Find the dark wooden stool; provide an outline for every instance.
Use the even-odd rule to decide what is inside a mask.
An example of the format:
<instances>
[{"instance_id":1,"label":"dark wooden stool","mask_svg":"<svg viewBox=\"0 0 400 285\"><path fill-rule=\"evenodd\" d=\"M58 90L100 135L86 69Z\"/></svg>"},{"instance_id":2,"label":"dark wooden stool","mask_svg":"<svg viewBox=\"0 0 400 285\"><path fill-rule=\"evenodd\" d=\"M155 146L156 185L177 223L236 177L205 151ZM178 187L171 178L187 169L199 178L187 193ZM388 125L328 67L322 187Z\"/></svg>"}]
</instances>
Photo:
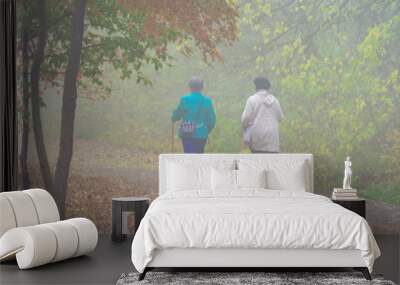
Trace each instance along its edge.
<instances>
[{"instance_id":1,"label":"dark wooden stool","mask_svg":"<svg viewBox=\"0 0 400 285\"><path fill-rule=\"evenodd\" d=\"M128 222L123 220L123 216L124 212L135 212L135 229L133 234L135 234L139 226L140 222L144 216L148 208L150 203L150 199L145 197L122 197L120 198L112 198L112 236L111 234L112 241L121 241L126 240L127 234L123 233L123 222Z\"/></svg>"}]
</instances>

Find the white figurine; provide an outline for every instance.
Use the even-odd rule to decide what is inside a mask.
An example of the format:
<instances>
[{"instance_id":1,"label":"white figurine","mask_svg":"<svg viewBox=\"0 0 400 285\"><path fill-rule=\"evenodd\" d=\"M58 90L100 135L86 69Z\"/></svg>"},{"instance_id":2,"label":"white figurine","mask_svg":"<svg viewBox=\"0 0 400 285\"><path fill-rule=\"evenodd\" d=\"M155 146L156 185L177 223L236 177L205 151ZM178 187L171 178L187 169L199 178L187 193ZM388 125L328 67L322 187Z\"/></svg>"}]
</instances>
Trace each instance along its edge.
<instances>
[{"instance_id":1,"label":"white figurine","mask_svg":"<svg viewBox=\"0 0 400 285\"><path fill-rule=\"evenodd\" d=\"M351 185L352 167L351 169L352 164L350 160L350 159L349 155L346 159L346 160L344 163L345 167L344 176L343 185L343 189L352 189Z\"/></svg>"}]
</instances>

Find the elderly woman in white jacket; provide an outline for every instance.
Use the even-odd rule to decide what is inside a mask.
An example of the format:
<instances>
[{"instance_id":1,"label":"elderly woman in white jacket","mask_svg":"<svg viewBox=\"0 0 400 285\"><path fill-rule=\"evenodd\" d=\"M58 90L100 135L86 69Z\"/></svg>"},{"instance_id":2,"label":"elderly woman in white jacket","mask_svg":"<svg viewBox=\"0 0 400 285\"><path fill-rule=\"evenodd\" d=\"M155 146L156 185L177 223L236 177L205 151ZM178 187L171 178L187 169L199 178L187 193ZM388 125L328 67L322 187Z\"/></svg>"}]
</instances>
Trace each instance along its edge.
<instances>
[{"instance_id":1,"label":"elderly woman in white jacket","mask_svg":"<svg viewBox=\"0 0 400 285\"><path fill-rule=\"evenodd\" d=\"M279 133L279 123L283 118L283 113L279 102L276 97L268 92L270 84L267 78L261 77L254 78L254 82L256 89L256 93L251 96L247 99L246 105L241 117L241 119L243 130L244 143L248 145L252 153L276 153L280 152Z\"/></svg>"}]
</instances>

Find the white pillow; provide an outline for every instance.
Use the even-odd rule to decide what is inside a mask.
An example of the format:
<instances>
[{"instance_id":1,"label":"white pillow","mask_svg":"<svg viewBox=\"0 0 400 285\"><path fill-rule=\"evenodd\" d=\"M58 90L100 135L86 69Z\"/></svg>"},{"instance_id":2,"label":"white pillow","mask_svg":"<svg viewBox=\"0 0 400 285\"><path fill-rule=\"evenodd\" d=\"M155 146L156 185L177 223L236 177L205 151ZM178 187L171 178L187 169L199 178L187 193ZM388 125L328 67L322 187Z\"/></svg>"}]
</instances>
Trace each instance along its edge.
<instances>
[{"instance_id":1,"label":"white pillow","mask_svg":"<svg viewBox=\"0 0 400 285\"><path fill-rule=\"evenodd\" d=\"M237 186L239 189L242 188L267 188L267 173L265 169L261 169L263 170L238 170L236 171L237 181Z\"/></svg>"},{"instance_id":2,"label":"white pillow","mask_svg":"<svg viewBox=\"0 0 400 285\"><path fill-rule=\"evenodd\" d=\"M196 190L206 190L211 191L211 168L222 169L235 169L236 164L236 160L220 159L213 160L203 159L194 159L183 158L179 159L174 159L167 162L166 167L166 192L173 191Z\"/></svg>"},{"instance_id":3,"label":"white pillow","mask_svg":"<svg viewBox=\"0 0 400 285\"><path fill-rule=\"evenodd\" d=\"M238 160L238 168L241 170L259 170L266 169L267 177L267 188L274 190L304 191L308 188L309 183L307 173L307 163L303 160L281 160L274 162L268 161L268 162L259 160L255 161Z\"/></svg>"},{"instance_id":4,"label":"white pillow","mask_svg":"<svg viewBox=\"0 0 400 285\"><path fill-rule=\"evenodd\" d=\"M185 191L207 189L211 189L211 167L207 166L204 167L195 165L186 165L174 163L170 162L168 168L167 187L168 191Z\"/></svg>"},{"instance_id":5,"label":"white pillow","mask_svg":"<svg viewBox=\"0 0 400 285\"><path fill-rule=\"evenodd\" d=\"M295 163L287 164L282 167L276 167L273 169L271 169L267 172L268 188L273 189L279 190L302 191L306 191L306 177L305 166L304 162L300 163Z\"/></svg>"},{"instance_id":6,"label":"white pillow","mask_svg":"<svg viewBox=\"0 0 400 285\"><path fill-rule=\"evenodd\" d=\"M231 191L236 189L236 171L231 169L222 169L212 168L211 170L211 174L212 188L214 191L223 190L227 190Z\"/></svg>"}]
</instances>

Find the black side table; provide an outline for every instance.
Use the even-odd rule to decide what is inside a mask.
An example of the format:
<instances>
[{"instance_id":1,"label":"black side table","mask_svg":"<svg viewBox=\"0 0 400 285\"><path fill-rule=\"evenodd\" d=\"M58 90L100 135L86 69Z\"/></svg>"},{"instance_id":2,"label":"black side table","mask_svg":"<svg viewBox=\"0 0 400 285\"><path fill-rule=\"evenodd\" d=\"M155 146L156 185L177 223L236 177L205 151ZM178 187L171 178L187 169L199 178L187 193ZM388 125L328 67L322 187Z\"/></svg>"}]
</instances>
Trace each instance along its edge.
<instances>
[{"instance_id":1,"label":"black side table","mask_svg":"<svg viewBox=\"0 0 400 285\"><path fill-rule=\"evenodd\" d=\"M356 213L362 217L365 218L366 216L366 201L365 199L347 200L340 200L332 199L333 202L342 206L343 207Z\"/></svg>"},{"instance_id":2,"label":"black side table","mask_svg":"<svg viewBox=\"0 0 400 285\"><path fill-rule=\"evenodd\" d=\"M150 203L150 199L145 197L122 197L120 198L112 198L112 236L111 234L112 241L121 241L125 240L127 236L126 233L123 233L123 222L127 222L123 217L125 212L135 212L135 229L133 234L137 232L138 227L148 208Z\"/></svg>"}]
</instances>

